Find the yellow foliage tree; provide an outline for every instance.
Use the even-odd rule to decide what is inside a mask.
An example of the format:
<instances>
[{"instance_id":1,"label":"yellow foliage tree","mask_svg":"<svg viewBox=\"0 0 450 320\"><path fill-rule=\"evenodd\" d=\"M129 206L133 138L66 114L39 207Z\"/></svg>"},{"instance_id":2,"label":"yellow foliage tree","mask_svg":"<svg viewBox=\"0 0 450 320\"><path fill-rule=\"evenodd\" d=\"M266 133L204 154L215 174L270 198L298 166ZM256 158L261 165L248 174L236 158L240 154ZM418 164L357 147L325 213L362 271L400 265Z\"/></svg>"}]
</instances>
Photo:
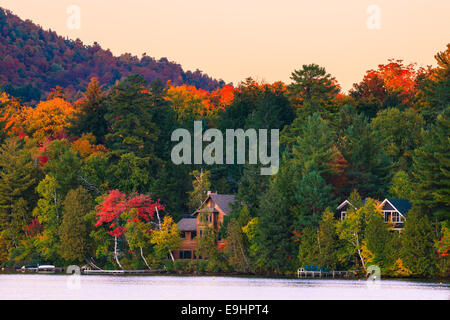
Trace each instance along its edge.
<instances>
[{"instance_id":1,"label":"yellow foliage tree","mask_svg":"<svg viewBox=\"0 0 450 320\"><path fill-rule=\"evenodd\" d=\"M69 123L69 118L73 115L74 109L71 103L59 97L58 97L45 101L39 103L36 108L27 108L25 112L25 121L24 126L30 135L40 144L48 138L56 138L64 132L64 128L68 127Z\"/></svg>"}]
</instances>

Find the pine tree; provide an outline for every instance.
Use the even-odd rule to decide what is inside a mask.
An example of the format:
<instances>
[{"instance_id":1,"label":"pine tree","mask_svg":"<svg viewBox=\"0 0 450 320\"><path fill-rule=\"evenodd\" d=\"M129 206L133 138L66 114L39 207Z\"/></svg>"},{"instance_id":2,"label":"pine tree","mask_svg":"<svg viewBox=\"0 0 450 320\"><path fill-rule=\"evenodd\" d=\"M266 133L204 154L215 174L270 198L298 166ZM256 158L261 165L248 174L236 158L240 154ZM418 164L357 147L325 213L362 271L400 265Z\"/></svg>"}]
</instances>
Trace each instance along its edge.
<instances>
[{"instance_id":1,"label":"pine tree","mask_svg":"<svg viewBox=\"0 0 450 320\"><path fill-rule=\"evenodd\" d=\"M434 243L432 226L427 216L420 212L417 206L412 208L409 212L402 235L402 243L401 254L405 267L412 271L415 275L426 276L433 275L436 271L436 258L437 252Z\"/></svg>"},{"instance_id":2,"label":"pine tree","mask_svg":"<svg viewBox=\"0 0 450 320\"><path fill-rule=\"evenodd\" d=\"M33 188L36 182L33 163L30 155L27 151L22 149L22 143L15 138L8 138L0 148L0 230L3 240L8 242L10 247L19 245L19 241L24 235L24 229L20 228L31 222L31 216L28 211L22 209L28 206L26 199L31 200L34 193Z\"/></svg>"},{"instance_id":3,"label":"pine tree","mask_svg":"<svg viewBox=\"0 0 450 320\"><path fill-rule=\"evenodd\" d=\"M121 82L114 88L107 101L107 111L105 118L108 122L110 128L109 132L106 136L107 146L118 156L127 153L133 153L137 156L150 160L157 161L153 153L159 133L152 119L152 108L154 104L151 93L146 89L147 83L141 76L136 75L132 75Z\"/></svg>"},{"instance_id":4,"label":"pine tree","mask_svg":"<svg viewBox=\"0 0 450 320\"><path fill-rule=\"evenodd\" d=\"M318 236L319 244L319 263L321 267L325 267L331 270L336 270L338 263L337 254L339 247L339 241L337 233L336 224L336 220L332 211L328 207L323 214L322 217L319 228L319 238Z\"/></svg>"},{"instance_id":5,"label":"pine tree","mask_svg":"<svg viewBox=\"0 0 450 320\"><path fill-rule=\"evenodd\" d=\"M436 123L431 130L423 146L415 151L413 168L412 173L415 179L415 194L413 198L413 202L422 212L434 217L439 220L450 220L450 106L442 114L438 116Z\"/></svg>"},{"instance_id":6,"label":"pine tree","mask_svg":"<svg viewBox=\"0 0 450 320\"><path fill-rule=\"evenodd\" d=\"M83 134L92 133L98 142L103 142L107 131L107 123L105 119L106 109L105 98L105 94L101 86L96 78L92 78L83 96L83 99L71 122L70 130L73 135L80 136Z\"/></svg>"},{"instance_id":7,"label":"pine tree","mask_svg":"<svg viewBox=\"0 0 450 320\"><path fill-rule=\"evenodd\" d=\"M294 218L291 211L294 202L293 197L294 193L291 181L291 172L286 168L281 167L276 179L270 185L259 206L258 215L259 216L256 240L257 254L257 260L256 264L268 271L273 271L281 273L293 267L295 263L295 255L296 248L293 237L294 235Z\"/></svg>"},{"instance_id":8,"label":"pine tree","mask_svg":"<svg viewBox=\"0 0 450 320\"><path fill-rule=\"evenodd\" d=\"M302 229L306 226L317 226L320 219L320 216L326 207L333 204L332 198L331 187L328 186L316 170L311 170L305 175L297 186L295 194L295 198L297 202L294 212L296 218L295 223L297 229Z\"/></svg>"},{"instance_id":9,"label":"pine tree","mask_svg":"<svg viewBox=\"0 0 450 320\"><path fill-rule=\"evenodd\" d=\"M373 132L368 122L368 119L361 115L354 118L352 125L346 131L341 143L340 148L343 155L348 162L348 166L345 172L349 182L347 188L347 192L356 188L366 197L382 198L385 194L385 190L390 177L389 172L391 164L383 150L384 140Z\"/></svg>"},{"instance_id":10,"label":"pine tree","mask_svg":"<svg viewBox=\"0 0 450 320\"><path fill-rule=\"evenodd\" d=\"M76 189L69 191L64 202L63 217L61 225L59 229L60 242L59 252L62 258L68 262L74 262L79 263L83 261L86 255L91 250L89 235L90 232L88 223L84 217L93 209L93 202L92 198L86 189L80 187Z\"/></svg>"}]
</instances>

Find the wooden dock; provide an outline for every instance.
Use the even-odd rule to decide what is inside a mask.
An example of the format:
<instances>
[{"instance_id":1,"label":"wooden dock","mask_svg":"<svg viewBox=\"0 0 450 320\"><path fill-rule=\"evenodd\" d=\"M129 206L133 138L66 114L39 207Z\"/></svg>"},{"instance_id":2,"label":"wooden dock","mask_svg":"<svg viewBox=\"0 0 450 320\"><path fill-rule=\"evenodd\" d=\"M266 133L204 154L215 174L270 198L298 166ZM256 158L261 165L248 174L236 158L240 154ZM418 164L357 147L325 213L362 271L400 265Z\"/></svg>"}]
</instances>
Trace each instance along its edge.
<instances>
[{"instance_id":1,"label":"wooden dock","mask_svg":"<svg viewBox=\"0 0 450 320\"><path fill-rule=\"evenodd\" d=\"M83 274L90 275L115 275L134 274L148 274L163 273L167 271L164 269L155 269L153 270L83 270Z\"/></svg>"},{"instance_id":2,"label":"wooden dock","mask_svg":"<svg viewBox=\"0 0 450 320\"><path fill-rule=\"evenodd\" d=\"M358 272L354 270L348 271L326 271L328 272L322 271L309 271L302 269L304 268L299 268L298 271L298 278L306 278L310 277L313 278L317 277L321 278L323 277L342 278L346 278L355 277L357 273Z\"/></svg>"}]
</instances>

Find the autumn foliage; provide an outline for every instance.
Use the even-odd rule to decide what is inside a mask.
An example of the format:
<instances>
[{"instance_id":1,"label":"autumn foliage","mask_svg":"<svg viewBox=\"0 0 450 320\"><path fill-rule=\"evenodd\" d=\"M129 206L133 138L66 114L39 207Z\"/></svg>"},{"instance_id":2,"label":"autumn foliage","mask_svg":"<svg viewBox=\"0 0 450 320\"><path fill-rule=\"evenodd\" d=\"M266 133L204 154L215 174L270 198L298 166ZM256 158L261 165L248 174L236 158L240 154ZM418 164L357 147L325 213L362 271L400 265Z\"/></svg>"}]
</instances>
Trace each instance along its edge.
<instances>
[{"instance_id":1,"label":"autumn foliage","mask_svg":"<svg viewBox=\"0 0 450 320\"><path fill-rule=\"evenodd\" d=\"M154 219L156 210L162 211L166 208L157 201L154 201L148 196L140 194L127 196L118 190L111 190L107 196L105 196L102 202L97 209L97 217L96 228L104 224L108 225L110 230L108 233L113 236L119 238L127 231L121 224L120 217L125 213L134 209L138 212L134 219L147 222Z\"/></svg>"}]
</instances>

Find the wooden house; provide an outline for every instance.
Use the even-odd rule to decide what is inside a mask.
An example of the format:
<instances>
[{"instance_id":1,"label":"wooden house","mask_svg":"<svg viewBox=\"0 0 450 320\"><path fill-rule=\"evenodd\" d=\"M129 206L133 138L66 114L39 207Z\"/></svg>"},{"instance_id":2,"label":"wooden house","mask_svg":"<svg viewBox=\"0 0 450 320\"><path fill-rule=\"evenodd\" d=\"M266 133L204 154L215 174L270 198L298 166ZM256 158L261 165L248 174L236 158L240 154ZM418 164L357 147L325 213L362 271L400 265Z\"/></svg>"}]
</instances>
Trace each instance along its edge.
<instances>
[{"instance_id":1,"label":"wooden house","mask_svg":"<svg viewBox=\"0 0 450 320\"><path fill-rule=\"evenodd\" d=\"M174 255L175 259L201 259L202 257L197 254L198 237L203 237L206 227L211 227L218 232L224 220L225 216L230 214L231 210L231 205L235 199L233 195L227 195L208 192L207 197L196 211L190 215L183 218L178 222L178 227L181 232L182 242L179 250L174 251ZM222 239L217 239L218 246L224 243Z\"/></svg>"},{"instance_id":2,"label":"wooden house","mask_svg":"<svg viewBox=\"0 0 450 320\"><path fill-rule=\"evenodd\" d=\"M386 223L390 222L394 224L393 230L401 231L404 227L404 223L406 220L407 215L412 206L408 199L401 199L387 198L379 204L380 209L384 215L384 219ZM352 204L347 200L346 200L337 207L338 214L338 218L342 220L345 219L348 210L352 208L354 209L358 209ZM363 200L364 205L365 200Z\"/></svg>"}]
</instances>

